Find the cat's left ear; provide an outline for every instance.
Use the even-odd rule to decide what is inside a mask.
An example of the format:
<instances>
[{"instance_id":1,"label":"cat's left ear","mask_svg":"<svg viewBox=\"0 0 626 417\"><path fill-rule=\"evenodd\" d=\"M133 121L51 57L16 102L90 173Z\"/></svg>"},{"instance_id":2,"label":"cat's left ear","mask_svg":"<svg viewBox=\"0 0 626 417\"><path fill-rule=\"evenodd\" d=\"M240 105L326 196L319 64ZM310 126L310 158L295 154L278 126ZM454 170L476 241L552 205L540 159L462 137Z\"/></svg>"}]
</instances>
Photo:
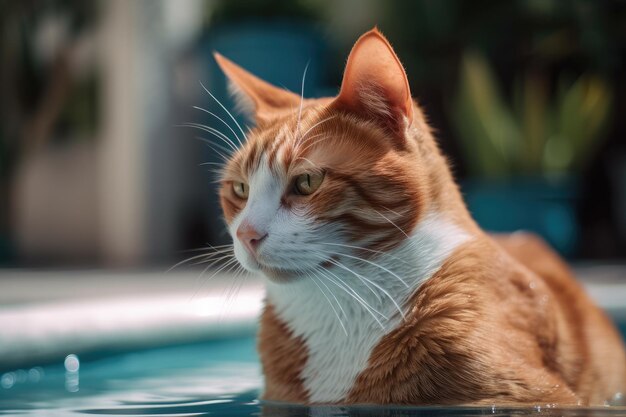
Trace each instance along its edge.
<instances>
[{"instance_id":1,"label":"cat's left ear","mask_svg":"<svg viewBox=\"0 0 626 417\"><path fill-rule=\"evenodd\" d=\"M405 128L413 122L413 105L407 77L403 67L388 41L375 27L360 37L353 47L347 62L340 92L338 96L332 104L335 108L360 115L367 118L376 120L397 135L403 136Z\"/></svg>"},{"instance_id":2,"label":"cat's left ear","mask_svg":"<svg viewBox=\"0 0 626 417\"><path fill-rule=\"evenodd\" d=\"M219 66L223 70L230 82L231 91L244 111L254 117L257 122L262 122L275 116L276 114L286 110L292 110L300 105L300 96L286 90L274 86L267 82L262 80L216 52L214 52L214 56Z\"/></svg>"}]
</instances>

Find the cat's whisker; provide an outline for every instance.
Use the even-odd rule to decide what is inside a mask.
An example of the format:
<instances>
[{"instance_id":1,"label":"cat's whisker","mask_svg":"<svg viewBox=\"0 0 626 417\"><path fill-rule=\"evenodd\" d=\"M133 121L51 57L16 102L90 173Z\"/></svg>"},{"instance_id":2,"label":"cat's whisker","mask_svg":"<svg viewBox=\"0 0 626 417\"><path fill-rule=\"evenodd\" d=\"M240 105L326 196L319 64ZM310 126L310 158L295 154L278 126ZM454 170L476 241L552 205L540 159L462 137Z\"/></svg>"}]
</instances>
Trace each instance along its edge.
<instances>
[{"instance_id":1,"label":"cat's whisker","mask_svg":"<svg viewBox=\"0 0 626 417\"><path fill-rule=\"evenodd\" d=\"M327 270L323 271L320 271L322 277L326 278L330 282L336 286L359 303L364 309L374 320L383 330L385 327L384 325L376 315L377 314L387 321L387 317L372 307L353 289L349 286L333 273ZM334 279L329 275L325 273L331 273L336 279Z\"/></svg>"},{"instance_id":2,"label":"cat's whisker","mask_svg":"<svg viewBox=\"0 0 626 417\"><path fill-rule=\"evenodd\" d=\"M332 115L332 116L325 118L311 126L299 139L300 143L302 143L307 136L313 129L322 124L337 117L336 115Z\"/></svg>"},{"instance_id":3,"label":"cat's whisker","mask_svg":"<svg viewBox=\"0 0 626 417\"><path fill-rule=\"evenodd\" d=\"M410 238L408 234L391 220L378 211L374 209L374 211L378 214L395 227L408 239L410 243Z\"/></svg>"},{"instance_id":4,"label":"cat's whisker","mask_svg":"<svg viewBox=\"0 0 626 417\"><path fill-rule=\"evenodd\" d=\"M398 212L387 207L383 206L383 207L385 210L390 212L396 215L397 216L402 217L404 216L400 213L398 213Z\"/></svg>"},{"instance_id":5,"label":"cat's whisker","mask_svg":"<svg viewBox=\"0 0 626 417\"><path fill-rule=\"evenodd\" d=\"M219 169L209 169L205 172L208 172L214 176L214 177L218 177L211 180L212 185L213 184L221 184L222 182L223 168Z\"/></svg>"},{"instance_id":6,"label":"cat's whisker","mask_svg":"<svg viewBox=\"0 0 626 417\"><path fill-rule=\"evenodd\" d=\"M188 122L176 126L181 127L187 127L194 128L210 133L220 139L224 141L224 143L228 145L234 152L238 152L238 148L234 142L228 137L223 133L216 129L212 127L197 123Z\"/></svg>"},{"instance_id":7,"label":"cat's whisker","mask_svg":"<svg viewBox=\"0 0 626 417\"><path fill-rule=\"evenodd\" d=\"M220 149L224 149L224 148L206 139L198 136L194 138L197 140L203 141L206 145L210 147L212 151L216 153L223 161L225 165L230 158L228 155L229 151L230 150L226 150L226 154L225 154L221 152L217 149L217 145Z\"/></svg>"},{"instance_id":8,"label":"cat's whisker","mask_svg":"<svg viewBox=\"0 0 626 417\"><path fill-rule=\"evenodd\" d=\"M208 243L207 242L206 246L199 248L187 249L178 251L178 253L184 253L197 252L211 250L215 250L223 248L233 248L233 244L217 245L213 246Z\"/></svg>"},{"instance_id":9,"label":"cat's whisker","mask_svg":"<svg viewBox=\"0 0 626 417\"><path fill-rule=\"evenodd\" d=\"M198 166L208 166L206 165L217 166L223 168L225 165L225 163L219 162L206 162L198 164Z\"/></svg>"},{"instance_id":10,"label":"cat's whisker","mask_svg":"<svg viewBox=\"0 0 626 417\"><path fill-rule=\"evenodd\" d=\"M224 304L222 308L222 313L227 313L228 306L231 305L240 290L246 277L242 277L242 268L239 263L235 263L234 265L229 268L223 273L231 275L229 287L224 297Z\"/></svg>"},{"instance_id":11,"label":"cat's whisker","mask_svg":"<svg viewBox=\"0 0 626 417\"><path fill-rule=\"evenodd\" d=\"M227 248L232 248L234 247L233 243L229 243L221 245L211 245L210 243L206 242L207 247L212 249Z\"/></svg>"},{"instance_id":12,"label":"cat's whisker","mask_svg":"<svg viewBox=\"0 0 626 417\"><path fill-rule=\"evenodd\" d=\"M220 309L220 320L225 315L226 311L229 301L229 295L233 290L236 284L237 280L234 274L227 287L223 289L221 295L222 305ZM222 272L225 274L230 274L233 269L239 265L235 263L228 268ZM195 297L197 293L201 291L208 280L202 282L198 287L194 296Z\"/></svg>"},{"instance_id":13,"label":"cat's whisker","mask_svg":"<svg viewBox=\"0 0 626 417\"><path fill-rule=\"evenodd\" d=\"M237 140L237 141L241 147L243 144L242 140L239 136L232 128L229 124L220 117L214 113L198 106L192 106L193 108L204 112L216 118L224 124L231 132Z\"/></svg>"},{"instance_id":14,"label":"cat's whisker","mask_svg":"<svg viewBox=\"0 0 626 417\"><path fill-rule=\"evenodd\" d=\"M221 261L232 258L235 255L231 254L226 254L218 258L210 258L188 264L188 266L193 266L202 265L210 261L211 265L211 266L217 264Z\"/></svg>"},{"instance_id":15,"label":"cat's whisker","mask_svg":"<svg viewBox=\"0 0 626 417\"><path fill-rule=\"evenodd\" d=\"M194 299L202 288L203 288L204 284L212 279L225 269L233 265L233 264L239 261L233 256L232 258L219 268L213 272L213 274L203 281L203 282L190 299L190 301ZM209 264L201 273L198 278L202 278L204 275L213 264Z\"/></svg>"},{"instance_id":16,"label":"cat's whisker","mask_svg":"<svg viewBox=\"0 0 626 417\"><path fill-rule=\"evenodd\" d=\"M337 276L331 272L320 267L313 270L318 273L320 277L325 278L330 281L347 294L353 298L372 314L372 311L377 313L386 318L382 314L378 312L372 307L352 288L344 282ZM330 290L329 291L337 301L337 304L340 306L340 303L332 291L327 287L329 286L323 285ZM345 311L342 307L340 307L344 315L347 319L349 317ZM328 275L332 274L336 279Z\"/></svg>"},{"instance_id":17,"label":"cat's whisker","mask_svg":"<svg viewBox=\"0 0 626 417\"><path fill-rule=\"evenodd\" d=\"M225 153L219 153L220 156L226 156L230 155L231 151L230 149L223 146L200 136L195 136L194 139L198 140L204 143L211 148L214 152L219 152L218 149ZM223 164L226 164L227 161L224 161Z\"/></svg>"},{"instance_id":18,"label":"cat's whisker","mask_svg":"<svg viewBox=\"0 0 626 417\"><path fill-rule=\"evenodd\" d=\"M308 138L311 140L318 137L323 136L322 138L317 140L314 142L307 145L304 149L299 149L298 147L297 151L300 153L303 153L317 144L325 140L327 140L331 138L331 136L326 136L325 137L323 133L319 133L321 134L314 135Z\"/></svg>"},{"instance_id":19,"label":"cat's whisker","mask_svg":"<svg viewBox=\"0 0 626 417\"><path fill-rule=\"evenodd\" d=\"M320 283L326 288L336 302L338 307L346 319L349 317L341 305L341 304L335 295L325 283L315 275L315 272L321 272L319 271L323 268L316 268L311 275L318 278Z\"/></svg>"},{"instance_id":20,"label":"cat's whisker","mask_svg":"<svg viewBox=\"0 0 626 417\"><path fill-rule=\"evenodd\" d=\"M200 258L204 258L214 256L212 255L223 254L219 252L213 252L211 253L205 253L198 255L193 256L189 258L183 260L177 263L173 266L168 269L165 273L168 273L178 267L186 264Z\"/></svg>"},{"instance_id":21,"label":"cat's whisker","mask_svg":"<svg viewBox=\"0 0 626 417\"><path fill-rule=\"evenodd\" d=\"M336 278L338 282L346 286L355 297L358 301L363 303L362 305L367 308L378 314L385 319L389 319L386 315L377 310L367 303L363 297L338 276L328 269L319 268L320 273L325 274L323 273L329 274ZM382 301L381 296L370 286L364 281L360 277L360 275L350 269L342 264L337 263L333 259L329 259L323 256L318 256L319 258L329 262L355 275L364 285L377 299L378 303Z\"/></svg>"},{"instance_id":22,"label":"cat's whisker","mask_svg":"<svg viewBox=\"0 0 626 417\"><path fill-rule=\"evenodd\" d=\"M222 184L223 182L223 170L212 171L219 177L214 179L210 182L213 184Z\"/></svg>"},{"instance_id":23,"label":"cat's whisker","mask_svg":"<svg viewBox=\"0 0 626 417\"><path fill-rule=\"evenodd\" d=\"M294 148L294 152L303 153L311 147L309 146L305 147L307 148L301 149L301 146L306 143L301 141L299 142L298 142ZM310 141L314 139L324 135L324 133L320 133L316 134L307 138L308 141Z\"/></svg>"},{"instance_id":24,"label":"cat's whisker","mask_svg":"<svg viewBox=\"0 0 626 417\"><path fill-rule=\"evenodd\" d=\"M347 337L349 335L348 334L347 330L336 309L327 295L322 289L318 283L318 282L314 275L309 275L309 276L314 284L316 285L320 292L325 298L328 302L338 321L344 332Z\"/></svg>"},{"instance_id":25,"label":"cat's whisker","mask_svg":"<svg viewBox=\"0 0 626 417\"><path fill-rule=\"evenodd\" d=\"M381 296L376 290L365 281L361 279L360 275L356 273L357 272L351 270L346 266L342 264L341 266L337 264L335 260L331 258L328 261L336 266L337 266L345 270L347 270L357 277L365 286L376 298L378 302L382 302L382 298Z\"/></svg>"},{"instance_id":26,"label":"cat's whisker","mask_svg":"<svg viewBox=\"0 0 626 417\"><path fill-rule=\"evenodd\" d=\"M243 138L246 138L246 135L241 126L237 121L230 111L208 90L200 80L200 84L205 91L206 92L213 98L216 102L228 115L233 121L236 125L241 133Z\"/></svg>"},{"instance_id":27,"label":"cat's whisker","mask_svg":"<svg viewBox=\"0 0 626 417\"><path fill-rule=\"evenodd\" d=\"M300 136L300 128L301 118L304 100L304 90L305 80L310 61L306 64L303 74L301 86L301 95L297 120L296 129L297 135Z\"/></svg>"},{"instance_id":28,"label":"cat's whisker","mask_svg":"<svg viewBox=\"0 0 626 417\"><path fill-rule=\"evenodd\" d=\"M307 158L299 156L300 157L295 158L294 161L301 160L308 162L310 164L317 169L320 169L320 167Z\"/></svg>"},{"instance_id":29,"label":"cat's whisker","mask_svg":"<svg viewBox=\"0 0 626 417\"><path fill-rule=\"evenodd\" d=\"M201 283L201 280L205 273L212 267L216 264L221 261L221 259L213 262L210 262L201 272L196 278L195 283L195 288L194 294L190 297L189 301L192 301L196 296L200 290L203 286L203 283ZM234 258L234 255L231 255L231 257ZM232 262L232 258L231 261L227 261Z\"/></svg>"},{"instance_id":30,"label":"cat's whisker","mask_svg":"<svg viewBox=\"0 0 626 417\"><path fill-rule=\"evenodd\" d=\"M329 261L339 267L348 271L352 273L360 279L365 281L372 285L389 298L389 299L394 305L402 317L405 318L405 315L403 311L391 294L386 290L382 287L366 277L362 275L357 273L338 261L331 258Z\"/></svg>"},{"instance_id":31,"label":"cat's whisker","mask_svg":"<svg viewBox=\"0 0 626 417\"><path fill-rule=\"evenodd\" d=\"M321 250L327 253L334 254L346 257L360 261L371 265L377 267L386 272L397 278L407 289L409 286L402 278L392 271L385 267L379 264L369 260L355 256L343 253L338 253L334 251L329 251Z\"/></svg>"},{"instance_id":32,"label":"cat's whisker","mask_svg":"<svg viewBox=\"0 0 626 417\"><path fill-rule=\"evenodd\" d=\"M327 245L343 247L357 250L361 250L369 252L378 254L382 256L387 256L405 264L410 266L411 264L407 262L403 259L386 252L363 247L361 246L343 244L339 243L321 242L315 242L322 245Z\"/></svg>"}]
</instances>

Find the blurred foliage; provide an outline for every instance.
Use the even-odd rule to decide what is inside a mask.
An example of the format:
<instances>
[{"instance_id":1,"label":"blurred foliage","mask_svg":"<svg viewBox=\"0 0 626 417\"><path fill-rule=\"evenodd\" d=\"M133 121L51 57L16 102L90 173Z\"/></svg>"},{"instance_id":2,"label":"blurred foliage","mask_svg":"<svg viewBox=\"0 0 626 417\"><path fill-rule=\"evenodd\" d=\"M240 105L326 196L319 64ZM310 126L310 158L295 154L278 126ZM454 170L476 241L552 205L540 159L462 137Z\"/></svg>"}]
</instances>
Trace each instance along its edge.
<instances>
[{"instance_id":1,"label":"blurred foliage","mask_svg":"<svg viewBox=\"0 0 626 417\"><path fill-rule=\"evenodd\" d=\"M316 20L321 14L319 7L321 5L309 0L246 0L242 1L220 0L219 1L206 4L212 6L207 9L210 13L210 23L214 24L244 20L250 19L259 20L283 19L296 20Z\"/></svg>"},{"instance_id":2,"label":"blurred foliage","mask_svg":"<svg viewBox=\"0 0 626 417\"><path fill-rule=\"evenodd\" d=\"M606 82L597 76L583 75L569 84L562 75L558 80L558 86L553 95L541 74L530 73L514 84L513 103L507 102L491 69L482 55L475 52L465 54L462 65L459 91L453 110L453 120L459 137L462 141L467 160L474 175L493 177L506 177L514 175L532 175L561 174L579 170L589 160L593 149L598 146L599 137L605 130L610 110L611 92Z\"/></svg>"},{"instance_id":3,"label":"blurred foliage","mask_svg":"<svg viewBox=\"0 0 626 417\"><path fill-rule=\"evenodd\" d=\"M0 1L0 57L2 61L0 68L0 116L4 123L0 127L0 179L10 175L11 169L33 146L29 141L38 141L27 134L29 127L48 118L52 119L51 129L40 129L45 136L42 141L64 141L69 138L92 136L97 128L97 99L99 77L94 73L80 79L71 72L72 53L83 35L96 25L98 14L98 3L79 0L52 0L26 1Z\"/></svg>"},{"instance_id":4,"label":"blurred foliage","mask_svg":"<svg viewBox=\"0 0 626 417\"><path fill-rule=\"evenodd\" d=\"M393 46L401 53L406 67L416 82L425 85L444 86L457 76L456 70L466 50L478 50L485 54L494 65L499 76L510 77L518 73L520 67L529 65L551 71L566 67L573 71L587 71L616 74L624 69L626 57L626 1L620 0L595 1L591 0L514 0L510 1L490 0L441 0L437 1L425 0L404 1L400 0L383 1L381 14L374 21L393 42Z\"/></svg>"},{"instance_id":5,"label":"blurred foliage","mask_svg":"<svg viewBox=\"0 0 626 417\"><path fill-rule=\"evenodd\" d=\"M99 3L94 1L70 0L42 0L0 1L0 121L0 224L0 262L9 255L10 249L3 236L9 233L11 223L8 203L12 194L12 178L19 163L35 151L52 142L74 140L78 138L94 138L97 127L99 78L96 70L88 67L85 74L77 74L76 63L83 38L97 23Z\"/></svg>"},{"instance_id":6,"label":"blurred foliage","mask_svg":"<svg viewBox=\"0 0 626 417\"><path fill-rule=\"evenodd\" d=\"M376 21L392 43L405 65L414 95L425 107L432 124L436 127L443 147L463 174L490 176L505 175L546 175L558 172L580 172L587 167L597 148L626 129L626 123L616 115L625 107L626 91L623 77L626 72L626 1L620 0L514 0L510 1L488 0L416 0L412 1L390 0L381 4L381 12ZM478 88L477 83L482 84L482 98L469 87ZM479 108L468 108L472 104Z\"/></svg>"}]
</instances>

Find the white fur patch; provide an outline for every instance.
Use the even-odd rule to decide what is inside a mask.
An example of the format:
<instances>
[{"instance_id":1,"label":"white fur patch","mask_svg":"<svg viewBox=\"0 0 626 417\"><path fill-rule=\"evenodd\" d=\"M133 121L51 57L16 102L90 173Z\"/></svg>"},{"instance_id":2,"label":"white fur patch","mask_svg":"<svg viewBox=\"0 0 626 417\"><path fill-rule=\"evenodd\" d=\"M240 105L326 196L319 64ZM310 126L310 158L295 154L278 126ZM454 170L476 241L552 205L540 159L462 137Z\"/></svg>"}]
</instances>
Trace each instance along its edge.
<instances>
[{"instance_id":1,"label":"white fur patch","mask_svg":"<svg viewBox=\"0 0 626 417\"><path fill-rule=\"evenodd\" d=\"M372 259L378 266L348 258L340 257L340 262L346 269L335 266L326 272L327 276L318 274L286 284L267 283L267 298L274 306L278 315L292 330L296 336L302 337L308 349L308 358L302 377L312 403L327 403L340 402L350 391L358 375L366 369L371 352L384 336L393 330L403 320L394 304L382 290L375 288L374 283L388 293L398 305L403 306L420 285L437 271L454 250L471 238L468 233L439 214L431 213L420 222L405 243L387 254ZM340 280L354 290L363 301L386 316L386 320L381 318L383 329L366 309L348 293L330 281ZM351 270L372 282L366 285L362 279L347 270ZM389 271L403 279L408 285L404 284ZM337 313L342 318L343 328L337 317Z\"/></svg>"}]
</instances>

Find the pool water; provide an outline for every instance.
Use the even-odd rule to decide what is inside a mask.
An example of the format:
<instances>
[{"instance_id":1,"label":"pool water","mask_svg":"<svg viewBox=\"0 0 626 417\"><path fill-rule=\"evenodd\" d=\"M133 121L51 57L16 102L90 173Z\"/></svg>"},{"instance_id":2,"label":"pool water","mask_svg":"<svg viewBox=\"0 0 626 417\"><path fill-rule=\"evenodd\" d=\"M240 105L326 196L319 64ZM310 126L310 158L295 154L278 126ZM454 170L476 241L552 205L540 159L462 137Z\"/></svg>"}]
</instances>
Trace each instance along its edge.
<instances>
[{"instance_id":1,"label":"pool water","mask_svg":"<svg viewBox=\"0 0 626 417\"><path fill-rule=\"evenodd\" d=\"M482 415L503 416L511 415L574 416L626 416L626 407L607 407L592 409L550 409L535 407L521 409L505 408L431 407L388 407L358 406L354 407L324 406L311 407L283 404L261 403L257 399L262 380L253 337L235 339L222 339L204 343L125 353L103 357L79 358L71 354L63 361L40 367L0 372L0 416L82 416L86 415L109 416L277 416L281 417L320 416L474 416Z\"/></svg>"}]
</instances>

